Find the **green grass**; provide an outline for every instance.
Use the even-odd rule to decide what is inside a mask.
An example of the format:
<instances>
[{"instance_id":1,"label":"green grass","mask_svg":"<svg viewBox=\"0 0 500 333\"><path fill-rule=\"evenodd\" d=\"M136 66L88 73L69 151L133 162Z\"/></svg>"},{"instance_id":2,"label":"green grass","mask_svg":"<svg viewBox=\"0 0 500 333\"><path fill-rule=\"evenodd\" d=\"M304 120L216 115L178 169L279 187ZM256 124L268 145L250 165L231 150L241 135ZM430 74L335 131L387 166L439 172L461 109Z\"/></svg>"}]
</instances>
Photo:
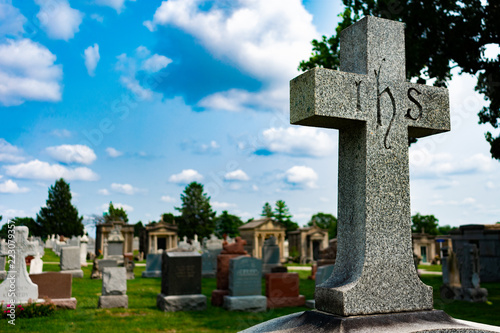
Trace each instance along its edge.
<instances>
[{"instance_id":1,"label":"green grass","mask_svg":"<svg viewBox=\"0 0 500 333\"><path fill-rule=\"evenodd\" d=\"M0 332L41 332L55 331L84 332L102 331L121 332L235 332L249 327L270 319L305 310L306 308L290 308L270 310L264 313L251 313L229 312L221 308L211 306L210 301L211 293L216 287L216 279L202 279L202 293L208 297L207 311L166 313L159 311L156 307L156 297L161 288L161 278L142 279L141 274L145 267L136 267L135 272L136 279L127 281L127 292L129 299L129 309L97 309L97 303L101 292L102 280L93 280L89 278L92 266L82 268L84 272L84 279L73 279L73 296L78 299L78 305L76 310L60 310L49 317L28 319L18 318L15 327L8 325L6 321L0 321ZM483 287L488 288L490 304L476 304L456 301L445 303L439 299L439 287L442 281L440 276L423 275L422 280L433 287L435 308L444 310L450 315L456 318L496 325L500 325L500 283L483 283ZM306 279L311 273L307 271L298 271L300 279L300 293L306 296L306 299L312 299L314 292L314 281ZM44 270L59 270L59 265L44 265ZM262 291L264 295L265 286L264 281ZM46 251L47 257L51 253Z\"/></svg>"},{"instance_id":2,"label":"green grass","mask_svg":"<svg viewBox=\"0 0 500 333\"><path fill-rule=\"evenodd\" d=\"M418 268L421 269L428 271L437 272L442 272L442 266L440 265L419 265Z\"/></svg>"}]
</instances>

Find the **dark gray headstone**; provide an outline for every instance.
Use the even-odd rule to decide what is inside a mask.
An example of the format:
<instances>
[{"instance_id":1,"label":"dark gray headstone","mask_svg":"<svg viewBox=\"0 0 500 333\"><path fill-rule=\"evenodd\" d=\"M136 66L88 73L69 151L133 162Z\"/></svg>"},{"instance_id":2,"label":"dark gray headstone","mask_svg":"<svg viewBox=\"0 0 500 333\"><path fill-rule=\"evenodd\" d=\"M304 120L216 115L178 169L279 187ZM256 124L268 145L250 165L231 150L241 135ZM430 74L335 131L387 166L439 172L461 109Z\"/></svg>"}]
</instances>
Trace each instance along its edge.
<instances>
[{"instance_id":1,"label":"dark gray headstone","mask_svg":"<svg viewBox=\"0 0 500 333\"><path fill-rule=\"evenodd\" d=\"M164 296L185 295L201 294L201 255L196 252L164 252L162 260L162 283L161 292Z\"/></svg>"},{"instance_id":2,"label":"dark gray headstone","mask_svg":"<svg viewBox=\"0 0 500 333\"><path fill-rule=\"evenodd\" d=\"M480 279L479 274L480 268L479 259L479 255L477 247L475 244L464 244L463 247L458 250L457 255L461 283L463 288L479 288L480 284Z\"/></svg>"},{"instance_id":3,"label":"dark gray headstone","mask_svg":"<svg viewBox=\"0 0 500 333\"><path fill-rule=\"evenodd\" d=\"M207 249L209 250L204 250L202 254L202 273L204 277L215 277L215 275L217 268L217 257L223 249L211 249L213 250Z\"/></svg>"},{"instance_id":4,"label":"dark gray headstone","mask_svg":"<svg viewBox=\"0 0 500 333\"><path fill-rule=\"evenodd\" d=\"M317 271L315 277L315 284L316 286L323 283L324 282L331 276L335 265L325 265L317 268Z\"/></svg>"},{"instance_id":5,"label":"dark gray headstone","mask_svg":"<svg viewBox=\"0 0 500 333\"><path fill-rule=\"evenodd\" d=\"M147 256L146 261L146 271L161 271L162 269L162 253L158 253L154 254L150 252Z\"/></svg>"},{"instance_id":6,"label":"dark gray headstone","mask_svg":"<svg viewBox=\"0 0 500 333\"><path fill-rule=\"evenodd\" d=\"M276 240L274 236L272 236L264 242L264 244L262 248L262 260L263 264L280 264L280 251L279 247L276 243Z\"/></svg>"},{"instance_id":7,"label":"dark gray headstone","mask_svg":"<svg viewBox=\"0 0 500 333\"><path fill-rule=\"evenodd\" d=\"M242 296L261 295L262 293L261 287L262 281L262 260L255 258L242 256L236 258L230 259L229 268L229 294L232 296Z\"/></svg>"},{"instance_id":8,"label":"dark gray headstone","mask_svg":"<svg viewBox=\"0 0 500 333\"><path fill-rule=\"evenodd\" d=\"M109 244L108 242L108 256L123 255L123 245L125 245L121 242L117 242L115 243L110 242Z\"/></svg>"}]
</instances>

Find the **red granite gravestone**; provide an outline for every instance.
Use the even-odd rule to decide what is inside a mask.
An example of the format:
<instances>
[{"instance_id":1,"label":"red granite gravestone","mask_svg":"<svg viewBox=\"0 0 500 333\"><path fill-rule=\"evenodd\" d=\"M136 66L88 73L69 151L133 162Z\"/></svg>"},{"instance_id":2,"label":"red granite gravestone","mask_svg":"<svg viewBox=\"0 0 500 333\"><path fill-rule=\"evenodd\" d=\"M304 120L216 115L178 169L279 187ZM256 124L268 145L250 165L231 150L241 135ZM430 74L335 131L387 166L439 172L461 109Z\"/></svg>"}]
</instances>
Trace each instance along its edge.
<instances>
[{"instance_id":1,"label":"red granite gravestone","mask_svg":"<svg viewBox=\"0 0 500 333\"><path fill-rule=\"evenodd\" d=\"M214 306L222 306L224 302L224 296L229 295L229 267L230 259L235 258L241 256L249 256L247 252L244 249L244 245L246 245L246 241L241 239L241 237L236 237L235 242L230 244L228 244L225 240L223 244L223 249L217 258L217 289L212 291L212 295L211 304Z\"/></svg>"},{"instance_id":2,"label":"red granite gravestone","mask_svg":"<svg viewBox=\"0 0 500 333\"><path fill-rule=\"evenodd\" d=\"M265 275L266 282L266 286L267 308L273 308L288 307L305 306L305 298L303 295L299 295L299 277L298 273L271 273Z\"/></svg>"},{"instance_id":3,"label":"red granite gravestone","mask_svg":"<svg viewBox=\"0 0 500 333\"><path fill-rule=\"evenodd\" d=\"M76 309L77 301L76 299L71 297L72 289L72 275L58 272L46 272L39 274L31 274L30 278L34 284L38 285L39 298L49 298L59 308Z\"/></svg>"}]
</instances>

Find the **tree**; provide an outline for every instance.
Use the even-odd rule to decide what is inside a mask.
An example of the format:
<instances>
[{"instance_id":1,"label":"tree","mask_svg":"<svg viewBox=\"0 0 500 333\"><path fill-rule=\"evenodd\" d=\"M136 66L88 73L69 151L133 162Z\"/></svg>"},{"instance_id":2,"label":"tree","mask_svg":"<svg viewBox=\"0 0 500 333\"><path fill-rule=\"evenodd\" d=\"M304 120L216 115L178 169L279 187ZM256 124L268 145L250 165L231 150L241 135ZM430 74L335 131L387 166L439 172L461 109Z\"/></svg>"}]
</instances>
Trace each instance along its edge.
<instances>
[{"instance_id":1,"label":"tree","mask_svg":"<svg viewBox=\"0 0 500 333\"><path fill-rule=\"evenodd\" d=\"M229 214L227 211L223 211L221 215L215 218L215 235L220 238L225 234L233 238L239 236L239 232L238 228L243 224L242 220L237 216Z\"/></svg>"},{"instance_id":2,"label":"tree","mask_svg":"<svg viewBox=\"0 0 500 333\"><path fill-rule=\"evenodd\" d=\"M490 123L494 128L500 127L500 56L493 60L482 57L487 44L500 44L500 4L496 1L489 0L487 5L482 5L482 0L464 0L460 1L438 0L431 1L403 0L398 1L388 0L343 0L345 9L341 16L342 20L337 27L335 35L329 38L323 36L321 40L312 40L313 52L309 60L300 62L299 69L304 71L316 67L337 69L339 65L339 41L340 31L357 21L363 16L370 15L406 22L406 62L407 78L416 78L418 83L426 83L425 77L436 78L434 85L443 87L451 78L451 66L460 67L460 74L467 73L477 76L476 91L484 95L485 100L490 102L489 106L482 108L478 114L480 124ZM500 161L500 137L487 132L485 136L490 148L491 157Z\"/></svg>"},{"instance_id":3,"label":"tree","mask_svg":"<svg viewBox=\"0 0 500 333\"><path fill-rule=\"evenodd\" d=\"M113 205L111 201L109 205L108 211L105 215L105 221L107 222L112 221L116 221L123 220L126 224L128 221L128 217L126 212L123 207L117 208L116 209Z\"/></svg>"},{"instance_id":4,"label":"tree","mask_svg":"<svg viewBox=\"0 0 500 333\"><path fill-rule=\"evenodd\" d=\"M412 232L417 233L421 233L422 231L428 234L433 235L438 235L438 219L433 215L421 215L419 212L411 217L412 223Z\"/></svg>"},{"instance_id":5,"label":"tree","mask_svg":"<svg viewBox=\"0 0 500 333\"><path fill-rule=\"evenodd\" d=\"M457 229L456 227L452 227L448 225L443 225L445 226L438 226L438 235L446 235L450 234L451 231Z\"/></svg>"},{"instance_id":6,"label":"tree","mask_svg":"<svg viewBox=\"0 0 500 333\"><path fill-rule=\"evenodd\" d=\"M163 214L162 215L162 221L163 221L170 224L175 224L175 222L176 218L175 218L174 214L170 213L165 213Z\"/></svg>"},{"instance_id":7,"label":"tree","mask_svg":"<svg viewBox=\"0 0 500 333\"><path fill-rule=\"evenodd\" d=\"M56 234L63 235L67 237L83 235L84 227L82 222L83 216L78 217L78 210L71 203L72 197L69 184L62 178L55 182L55 184L49 188L48 194L48 198L46 201L46 207L42 207L40 211L37 215L36 221L41 229L41 235L45 237L52 234Z\"/></svg>"},{"instance_id":8,"label":"tree","mask_svg":"<svg viewBox=\"0 0 500 333\"><path fill-rule=\"evenodd\" d=\"M329 238L330 239L334 239L337 235L337 218L331 214L327 214L323 213L320 212L312 216L310 221L308 222L308 226L312 226L315 223L319 228L326 229L328 230Z\"/></svg>"},{"instance_id":9,"label":"tree","mask_svg":"<svg viewBox=\"0 0 500 333\"><path fill-rule=\"evenodd\" d=\"M263 217L272 218L274 215L272 208L272 206L267 202L266 202L263 207L261 215Z\"/></svg>"},{"instance_id":10,"label":"tree","mask_svg":"<svg viewBox=\"0 0 500 333\"><path fill-rule=\"evenodd\" d=\"M210 199L205 192L203 193L204 189L202 184L195 182L191 182L185 189L181 196L182 206L174 208L181 213L178 223L178 231L180 237L186 236L191 239L193 239L195 234L202 238L204 237L208 237L215 231L215 225L214 218L216 213L211 210Z\"/></svg>"},{"instance_id":11,"label":"tree","mask_svg":"<svg viewBox=\"0 0 500 333\"><path fill-rule=\"evenodd\" d=\"M142 221L138 221L134 226L134 237L140 237L141 233L142 230L146 228L143 225Z\"/></svg>"},{"instance_id":12,"label":"tree","mask_svg":"<svg viewBox=\"0 0 500 333\"><path fill-rule=\"evenodd\" d=\"M286 227L286 232L294 231L294 230L298 229L298 224L294 222L291 220L292 216L289 211L289 209L286 204L283 200L279 200L275 202L275 207L273 215L276 221L280 222L282 224Z\"/></svg>"}]
</instances>

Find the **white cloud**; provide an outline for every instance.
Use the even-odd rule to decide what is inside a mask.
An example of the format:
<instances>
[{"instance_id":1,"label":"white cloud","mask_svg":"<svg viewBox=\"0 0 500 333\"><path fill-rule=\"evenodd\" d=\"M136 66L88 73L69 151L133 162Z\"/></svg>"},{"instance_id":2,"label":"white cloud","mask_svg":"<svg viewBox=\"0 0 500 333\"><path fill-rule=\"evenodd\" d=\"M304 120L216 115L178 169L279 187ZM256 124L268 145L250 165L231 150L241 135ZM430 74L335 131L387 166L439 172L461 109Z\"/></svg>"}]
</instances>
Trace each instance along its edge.
<instances>
[{"instance_id":1,"label":"white cloud","mask_svg":"<svg viewBox=\"0 0 500 333\"><path fill-rule=\"evenodd\" d=\"M153 96L153 92L149 89L142 86L140 84L138 80L132 77L129 77L123 76L121 77L120 78L120 82L128 89L133 93L135 94L138 99L143 100L151 100Z\"/></svg>"},{"instance_id":2,"label":"white cloud","mask_svg":"<svg viewBox=\"0 0 500 333\"><path fill-rule=\"evenodd\" d=\"M125 1L127 0L95 0L95 2L97 5L110 7L116 10L116 11L119 15L125 7ZM136 1L134 0L128 0L131 1Z\"/></svg>"},{"instance_id":3,"label":"white cloud","mask_svg":"<svg viewBox=\"0 0 500 333\"><path fill-rule=\"evenodd\" d=\"M3 220L1 221L7 221L8 219L12 219L16 217L24 217L28 215L24 210L10 209L5 209L7 210L2 210L0 214L1 215L3 216Z\"/></svg>"},{"instance_id":4,"label":"white cloud","mask_svg":"<svg viewBox=\"0 0 500 333\"><path fill-rule=\"evenodd\" d=\"M98 14L95 13L90 15L91 19L92 19L98 22L102 23L104 21L104 17Z\"/></svg>"},{"instance_id":5,"label":"white cloud","mask_svg":"<svg viewBox=\"0 0 500 333\"><path fill-rule=\"evenodd\" d=\"M77 10L70 7L69 3L65 0L52 1L50 0L34 0L40 6L40 10L37 15L40 24L50 38L55 39L60 39L68 41L70 39L79 31L79 27L82 21L84 14Z\"/></svg>"},{"instance_id":6,"label":"white cloud","mask_svg":"<svg viewBox=\"0 0 500 333\"><path fill-rule=\"evenodd\" d=\"M439 199L434 201L429 204L432 206L457 206L472 205L476 203L476 199L471 197L467 197L467 198L458 201L456 200L445 200Z\"/></svg>"},{"instance_id":7,"label":"white cloud","mask_svg":"<svg viewBox=\"0 0 500 333\"><path fill-rule=\"evenodd\" d=\"M162 69L168 66L172 61L172 60L162 55L155 54L143 62L142 67L142 69L152 73L157 72Z\"/></svg>"},{"instance_id":8,"label":"white cloud","mask_svg":"<svg viewBox=\"0 0 500 333\"><path fill-rule=\"evenodd\" d=\"M98 63L100 59L99 49L99 45L95 42L94 46L89 46L84 52L85 65L90 76L95 76L95 70Z\"/></svg>"},{"instance_id":9,"label":"white cloud","mask_svg":"<svg viewBox=\"0 0 500 333\"><path fill-rule=\"evenodd\" d=\"M166 196L162 196L161 199L161 201L168 203L174 203L176 201L175 198L171 197L167 195Z\"/></svg>"},{"instance_id":10,"label":"white cloud","mask_svg":"<svg viewBox=\"0 0 500 333\"><path fill-rule=\"evenodd\" d=\"M220 210L226 210L230 208L233 208L237 206L236 204L233 204L225 202L219 202L215 201L211 203L212 208Z\"/></svg>"},{"instance_id":11,"label":"white cloud","mask_svg":"<svg viewBox=\"0 0 500 333\"><path fill-rule=\"evenodd\" d=\"M122 208L128 213L135 211L133 210L135 209L131 206L126 204L118 203L113 203L114 208ZM109 208L109 203L105 203L107 204L102 204L100 208L104 211L106 211L107 212Z\"/></svg>"},{"instance_id":12,"label":"white cloud","mask_svg":"<svg viewBox=\"0 0 500 333\"><path fill-rule=\"evenodd\" d=\"M0 184L0 193L9 193L13 194L18 193L24 193L29 191L29 189L25 187L19 187L16 183L11 180L8 180Z\"/></svg>"},{"instance_id":13,"label":"white cloud","mask_svg":"<svg viewBox=\"0 0 500 333\"><path fill-rule=\"evenodd\" d=\"M155 13L152 21L148 21L144 23L150 30L154 30L157 25L173 25L196 37L208 50L218 57L230 59L240 68L260 78L280 79L293 77L297 72L296 67L301 60L306 59L310 56L310 41L319 35L312 23L312 15L307 12L299 0L242 0L234 1L229 7L227 1L220 5L216 1L209 11L199 8L203 3L196 0L169 0L162 3Z\"/></svg>"},{"instance_id":14,"label":"white cloud","mask_svg":"<svg viewBox=\"0 0 500 333\"><path fill-rule=\"evenodd\" d=\"M294 156L302 156L321 157L331 155L334 151L337 145L331 136L324 131L316 128L302 127L274 128L274 127L263 131L262 136L263 149L275 153L281 153Z\"/></svg>"},{"instance_id":15,"label":"white cloud","mask_svg":"<svg viewBox=\"0 0 500 333\"><path fill-rule=\"evenodd\" d=\"M199 181L203 180L203 176L195 170L191 169L186 169L181 172L182 173L172 175L170 176L169 181L173 183L182 184L187 184L192 182Z\"/></svg>"},{"instance_id":16,"label":"white cloud","mask_svg":"<svg viewBox=\"0 0 500 333\"><path fill-rule=\"evenodd\" d=\"M98 194L107 196L111 194L110 193L107 189L99 189L98 192Z\"/></svg>"},{"instance_id":17,"label":"white cloud","mask_svg":"<svg viewBox=\"0 0 500 333\"><path fill-rule=\"evenodd\" d=\"M16 163L20 162L24 160L24 157L21 156L22 152L18 147L12 145L4 139L0 137L0 162L5 162Z\"/></svg>"},{"instance_id":18,"label":"white cloud","mask_svg":"<svg viewBox=\"0 0 500 333\"><path fill-rule=\"evenodd\" d=\"M112 183L111 185L111 189L116 192L129 195L133 195L137 193L145 192L145 190L134 187L132 185L128 184L124 184Z\"/></svg>"},{"instance_id":19,"label":"white cloud","mask_svg":"<svg viewBox=\"0 0 500 333\"><path fill-rule=\"evenodd\" d=\"M315 188L317 187L316 183L318 176L316 172L312 168L304 166L294 166L285 172L285 179L287 183L294 185L301 186L305 186L309 188Z\"/></svg>"},{"instance_id":20,"label":"white cloud","mask_svg":"<svg viewBox=\"0 0 500 333\"><path fill-rule=\"evenodd\" d=\"M77 163L82 164L89 165L95 161L97 157L93 150L89 147L84 145L61 145L59 146L49 147L45 149L50 156L57 161L68 164L73 163Z\"/></svg>"},{"instance_id":21,"label":"white cloud","mask_svg":"<svg viewBox=\"0 0 500 333\"><path fill-rule=\"evenodd\" d=\"M250 92L239 89L232 89L227 91L214 93L214 94L207 96L199 101L198 105L209 109L236 112L241 112L250 111L254 109L272 110L275 109L285 109L289 98L288 85L282 85L278 87L272 87L267 90L256 92Z\"/></svg>"},{"instance_id":22,"label":"white cloud","mask_svg":"<svg viewBox=\"0 0 500 333\"><path fill-rule=\"evenodd\" d=\"M234 171L226 173L224 177L225 180L234 181L247 181L250 179L249 177L243 170L239 169Z\"/></svg>"},{"instance_id":23,"label":"white cloud","mask_svg":"<svg viewBox=\"0 0 500 333\"><path fill-rule=\"evenodd\" d=\"M486 188L489 189L495 189L497 187L493 181L488 181L486 184Z\"/></svg>"},{"instance_id":24,"label":"white cloud","mask_svg":"<svg viewBox=\"0 0 500 333\"><path fill-rule=\"evenodd\" d=\"M17 178L26 179L54 180L59 178L63 178L68 181L74 180L93 181L98 179L98 175L90 169L86 167L68 168L58 164L49 164L49 163L40 161L36 159L26 163L4 166L7 175Z\"/></svg>"},{"instance_id":25,"label":"white cloud","mask_svg":"<svg viewBox=\"0 0 500 333\"><path fill-rule=\"evenodd\" d=\"M115 158L123 155L123 153L119 151L114 148L110 147L109 147L105 149L107 150L106 151L108 155L109 156Z\"/></svg>"},{"instance_id":26,"label":"white cloud","mask_svg":"<svg viewBox=\"0 0 500 333\"><path fill-rule=\"evenodd\" d=\"M410 149L409 156L410 163L412 174L418 178L440 178L444 176L464 174L469 174L486 173L492 171L495 166L494 162L489 156L479 153L466 158L459 158L447 153L438 153L434 154L423 148L420 149Z\"/></svg>"},{"instance_id":27,"label":"white cloud","mask_svg":"<svg viewBox=\"0 0 500 333\"><path fill-rule=\"evenodd\" d=\"M23 25L25 24L27 20L20 12L18 8L12 6L11 0L7 0L0 4L0 36L10 35L11 36L20 36L24 31Z\"/></svg>"},{"instance_id":28,"label":"white cloud","mask_svg":"<svg viewBox=\"0 0 500 333\"><path fill-rule=\"evenodd\" d=\"M72 132L66 129L56 129L51 132L52 135L62 138L68 138L72 136Z\"/></svg>"},{"instance_id":29,"label":"white cloud","mask_svg":"<svg viewBox=\"0 0 500 333\"><path fill-rule=\"evenodd\" d=\"M20 40L7 40L6 44L0 44L0 103L6 106L19 105L28 100L56 102L61 100L61 87L60 82L62 78L62 69L61 65L55 65L56 57L45 47L28 39Z\"/></svg>"}]
</instances>

